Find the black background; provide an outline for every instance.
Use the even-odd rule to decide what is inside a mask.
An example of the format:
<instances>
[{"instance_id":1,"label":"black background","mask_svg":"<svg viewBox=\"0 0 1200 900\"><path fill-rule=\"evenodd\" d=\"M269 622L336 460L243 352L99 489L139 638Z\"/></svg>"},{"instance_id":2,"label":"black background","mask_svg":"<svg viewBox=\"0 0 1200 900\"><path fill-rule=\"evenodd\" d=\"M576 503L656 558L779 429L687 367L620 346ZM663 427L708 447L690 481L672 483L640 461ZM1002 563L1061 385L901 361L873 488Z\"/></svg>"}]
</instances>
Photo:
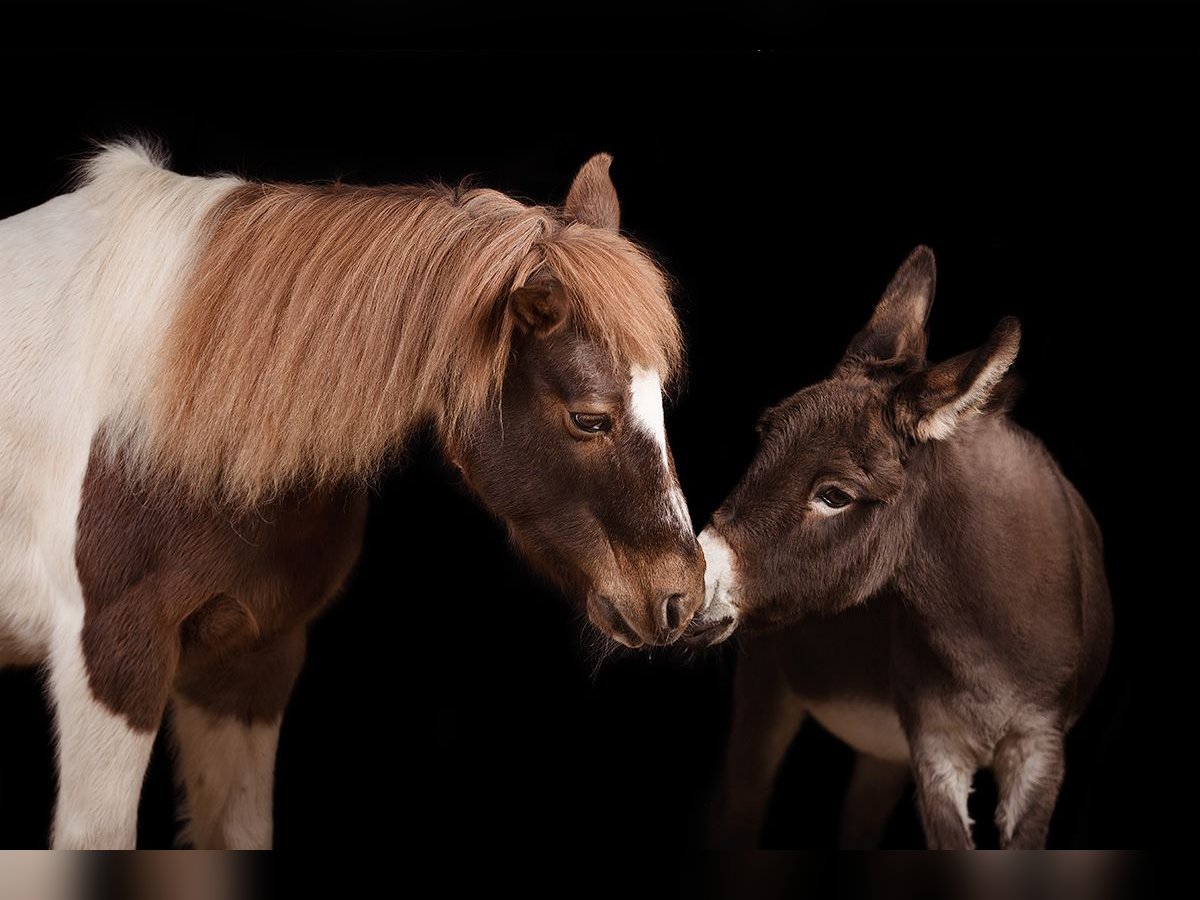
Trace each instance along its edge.
<instances>
[{"instance_id":1,"label":"black background","mask_svg":"<svg viewBox=\"0 0 1200 900\"><path fill-rule=\"evenodd\" d=\"M611 151L627 230L659 254L674 277L690 348L688 378L667 419L684 491L700 526L754 454L753 423L762 408L827 373L907 251L921 241L934 247L940 267L930 353L938 359L978 345L1001 315L1019 315L1025 330L1018 370L1028 385L1015 417L1043 437L1102 523L1117 611L1117 650L1099 702L1071 739L1068 775L1051 838L1056 846L1137 846L1152 843L1150 801L1138 773L1153 763L1143 720L1151 596L1142 583L1148 508L1163 499L1147 487L1143 377L1172 346L1173 304L1195 289L1181 277L1185 118L1182 63L1133 57L821 57L751 50L714 55L438 55L66 56L42 61L55 75L43 83L36 67L4 64L6 139L0 143L0 214L16 213L59 192L87 139L139 131L162 137L181 172L231 170L263 179L385 181L472 179L540 202L560 202L575 170L593 151ZM725 738L735 643L692 660L673 652L615 658L594 671L578 610L540 584L508 550L500 531L428 449L388 479L373 507L365 555L345 597L315 626L307 665L284 724L278 767L275 833L278 847L390 845L401 823L427 839L697 844ZM35 672L0 672L0 846L44 846L54 797L50 730ZM810 724L792 750L767 827L769 844L831 845L850 759L843 747ZM160 745L148 776L139 828L142 846L168 846L175 832L169 759ZM910 805L892 819L888 844L919 847L920 833ZM972 803L977 821L990 820L986 784Z\"/></svg>"}]
</instances>

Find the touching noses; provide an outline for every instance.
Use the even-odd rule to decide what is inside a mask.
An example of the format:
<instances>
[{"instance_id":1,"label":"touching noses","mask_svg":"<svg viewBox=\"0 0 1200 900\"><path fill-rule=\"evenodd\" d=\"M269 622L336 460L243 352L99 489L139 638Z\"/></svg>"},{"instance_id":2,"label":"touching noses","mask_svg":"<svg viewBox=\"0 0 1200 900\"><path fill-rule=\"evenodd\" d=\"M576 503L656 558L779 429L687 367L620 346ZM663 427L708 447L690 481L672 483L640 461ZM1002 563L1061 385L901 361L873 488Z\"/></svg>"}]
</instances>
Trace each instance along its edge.
<instances>
[{"instance_id":1,"label":"touching noses","mask_svg":"<svg viewBox=\"0 0 1200 900\"><path fill-rule=\"evenodd\" d=\"M704 601L702 565L689 564L683 572L680 565L661 567L675 570L674 577L655 579L645 590L595 594L589 599L588 612L594 623L619 643L634 648L646 645L669 645L681 636Z\"/></svg>"}]
</instances>

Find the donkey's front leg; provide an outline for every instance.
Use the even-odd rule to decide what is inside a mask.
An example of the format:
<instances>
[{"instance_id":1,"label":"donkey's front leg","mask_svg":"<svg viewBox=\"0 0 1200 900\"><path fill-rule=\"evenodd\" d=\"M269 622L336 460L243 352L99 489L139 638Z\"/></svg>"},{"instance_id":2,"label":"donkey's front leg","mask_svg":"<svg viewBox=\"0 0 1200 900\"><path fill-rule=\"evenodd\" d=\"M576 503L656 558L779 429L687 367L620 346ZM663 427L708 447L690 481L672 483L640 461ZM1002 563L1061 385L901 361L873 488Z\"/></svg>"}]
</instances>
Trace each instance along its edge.
<instances>
[{"instance_id":1,"label":"donkey's front leg","mask_svg":"<svg viewBox=\"0 0 1200 900\"><path fill-rule=\"evenodd\" d=\"M879 846L889 819L912 780L909 765L880 759L858 752L843 807L839 835L839 849L875 849Z\"/></svg>"},{"instance_id":2,"label":"donkey's front leg","mask_svg":"<svg viewBox=\"0 0 1200 900\"><path fill-rule=\"evenodd\" d=\"M994 767L999 795L996 818L1002 848L1023 849L1043 849L1064 772L1063 736L1061 729L1048 717L1040 717L1013 730L1000 741L995 750Z\"/></svg>"},{"instance_id":3,"label":"donkey's front leg","mask_svg":"<svg viewBox=\"0 0 1200 900\"><path fill-rule=\"evenodd\" d=\"M959 741L938 731L910 736L910 744L913 749L913 770L916 781L918 805L927 845L931 849L973 849L972 822L968 814L968 799L977 765Z\"/></svg>"},{"instance_id":4,"label":"donkey's front leg","mask_svg":"<svg viewBox=\"0 0 1200 900\"><path fill-rule=\"evenodd\" d=\"M271 849L273 837L273 789L276 752L283 713L304 658L305 634L302 628L237 654L222 656L208 665L185 665L172 704L172 728L176 751L177 775L186 792L186 826L180 840L199 849Z\"/></svg>"},{"instance_id":5,"label":"donkey's front leg","mask_svg":"<svg viewBox=\"0 0 1200 900\"><path fill-rule=\"evenodd\" d=\"M97 658L89 678L89 660L85 661L81 602L78 615L66 616L56 629L51 656L50 679L58 736L59 785L52 840L53 848L94 849L124 849L135 848L138 804L141 787L164 706L172 660L168 650L148 644L127 626L131 623L108 622L112 627L96 647Z\"/></svg>"},{"instance_id":6,"label":"donkey's front leg","mask_svg":"<svg viewBox=\"0 0 1200 900\"><path fill-rule=\"evenodd\" d=\"M736 663L732 728L726 757L724 774L711 839L718 848L756 848L778 771L805 717L804 704L791 689L778 665L773 642L768 639L748 642Z\"/></svg>"}]
</instances>

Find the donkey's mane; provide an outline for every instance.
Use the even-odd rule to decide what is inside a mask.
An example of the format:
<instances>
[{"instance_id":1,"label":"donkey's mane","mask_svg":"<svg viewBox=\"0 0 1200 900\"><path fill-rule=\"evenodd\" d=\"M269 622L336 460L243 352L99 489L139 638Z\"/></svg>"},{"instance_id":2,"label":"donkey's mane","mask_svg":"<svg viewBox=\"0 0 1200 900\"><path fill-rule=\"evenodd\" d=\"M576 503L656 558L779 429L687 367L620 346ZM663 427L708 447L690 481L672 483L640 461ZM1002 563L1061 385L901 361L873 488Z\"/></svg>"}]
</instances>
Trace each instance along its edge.
<instances>
[{"instance_id":1,"label":"donkey's mane","mask_svg":"<svg viewBox=\"0 0 1200 900\"><path fill-rule=\"evenodd\" d=\"M145 472L171 473L193 488L241 504L253 504L294 485L369 478L426 421L452 441L474 415L498 399L512 350L515 323L506 298L538 272L559 279L572 307L572 325L605 347L616 365L647 365L669 379L681 360L681 337L665 277L645 251L617 233L570 221L557 209L527 205L494 190L422 186L368 186L244 183L234 187L211 210L193 270L183 278L179 307L169 329L138 433L123 436L130 455ZM129 146L106 149L88 167L102 179L106 154L130 154Z\"/></svg>"}]
</instances>

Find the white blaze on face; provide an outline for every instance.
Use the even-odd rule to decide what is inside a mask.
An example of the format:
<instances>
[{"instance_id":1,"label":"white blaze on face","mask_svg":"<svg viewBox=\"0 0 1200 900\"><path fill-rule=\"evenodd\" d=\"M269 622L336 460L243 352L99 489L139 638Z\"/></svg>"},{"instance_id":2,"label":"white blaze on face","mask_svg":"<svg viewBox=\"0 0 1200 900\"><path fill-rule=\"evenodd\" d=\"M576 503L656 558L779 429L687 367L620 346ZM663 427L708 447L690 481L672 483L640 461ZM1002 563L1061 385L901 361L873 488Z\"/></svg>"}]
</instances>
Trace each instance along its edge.
<instances>
[{"instance_id":1,"label":"white blaze on face","mask_svg":"<svg viewBox=\"0 0 1200 900\"><path fill-rule=\"evenodd\" d=\"M667 507L689 535L694 533L688 509L676 477L670 468L666 438L661 379L657 371L635 366L631 369L630 392L630 410L632 421L650 436L659 450L667 489L666 500Z\"/></svg>"},{"instance_id":2,"label":"white blaze on face","mask_svg":"<svg viewBox=\"0 0 1200 900\"><path fill-rule=\"evenodd\" d=\"M705 575L705 604L699 616L710 621L716 621L728 617L737 617L737 611L735 603L737 585L736 580L734 555L726 540L711 528L707 528L699 535L699 542L705 557L706 566Z\"/></svg>"}]
</instances>

